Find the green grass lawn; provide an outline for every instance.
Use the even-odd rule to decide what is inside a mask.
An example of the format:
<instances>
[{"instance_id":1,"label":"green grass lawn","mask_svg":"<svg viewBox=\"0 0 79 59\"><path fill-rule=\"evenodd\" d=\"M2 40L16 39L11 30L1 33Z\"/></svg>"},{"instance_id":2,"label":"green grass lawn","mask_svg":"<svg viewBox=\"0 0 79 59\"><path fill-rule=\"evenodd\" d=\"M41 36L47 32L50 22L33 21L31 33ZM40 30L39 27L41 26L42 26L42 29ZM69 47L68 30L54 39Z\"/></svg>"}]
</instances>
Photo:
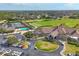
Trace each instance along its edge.
<instances>
[{"instance_id":1,"label":"green grass lawn","mask_svg":"<svg viewBox=\"0 0 79 59\"><path fill-rule=\"evenodd\" d=\"M45 41L39 40L35 43L35 47L40 50L43 51L50 52L54 51L58 48L58 44Z\"/></svg>"},{"instance_id":2,"label":"green grass lawn","mask_svg":"<svg viewBox=\"0 0 79 59\"><path fill-rule=\"evenodd\" d=\"M79 47L74 46L76 45L67 44L67 42L65 46L65 50L64 54L66 54L70 53L75 54L76 51L79 51Z\"/></svg>"},{"instance_id":3,"label":"green grass lawn","mask_svg":"<svg viewBox=\"0 0 79 59\"><path fill-rule=\"evenodd\" d=\"M73 27L77 24L79 24L79 19L64 19L58 20L54 19L56 20L53 19L46 21L47 20L35 21L36 20L29 22L32 26L36 27L36 26L38 27L43 26L48 27L48 26L50 27L53 26L51 27L56 26L62 24L64 24L70 27Z\"/></svg>"}]
</instances>

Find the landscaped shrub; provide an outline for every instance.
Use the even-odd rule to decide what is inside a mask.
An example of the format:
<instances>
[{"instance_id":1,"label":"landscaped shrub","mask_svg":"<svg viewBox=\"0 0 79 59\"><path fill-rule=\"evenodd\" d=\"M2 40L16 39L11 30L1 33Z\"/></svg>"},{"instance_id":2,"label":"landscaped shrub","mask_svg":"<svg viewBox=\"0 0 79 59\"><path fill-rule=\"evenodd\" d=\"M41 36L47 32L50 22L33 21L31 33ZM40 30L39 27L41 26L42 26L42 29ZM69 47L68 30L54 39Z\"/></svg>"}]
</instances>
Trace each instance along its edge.
<instances>
[{"instance_id":1,"label":"landscaped shrub","mask_svg":"<svg viewBox=\"0 0 79 59\"><path fill-rule=\"evenodd\" d=\"M79 56L79 51L77 51L75 52L76 56Z\"/></svg>"},{"instance_id":2,"label":"landscaped shrub","mask_svg":"<svg viewBox=\"0 0 79 59\"><path fill-rule=\"evenodd\" d=\"M7 30L3 32L7 33L11 33L15 31L13 30Z\"/></svg>"},{"instance_id":3,"label":"landscaped shrub","mask_svg":"<svg viewBox=\"0 0 79 59\"><path fill-rule=\"evenodd\" d=\"M77 41L76 46L79 47L79 42L78 43Z\"/></svg>"},{"instance_id":4,"label":"landscaped shrub","mask_svg":"<svg viewBox=\"0 0 79 59\"><path fill-rule=\"evenodd\" d=\"M17 38L14 36L8 36L7 39L8 39L7 42L9 45L15 44L19 42Z\"/></svg>"},{"instance_id":5,"label":"landscaped shrub","mask_svg":"<svg viewBox=\"0 0 79 59\"><path fill-rule=\"evenodd\" d=\"M31 32L27 32L23 34L26 38L31 38L35 35Z\"/></svg>"},{"instance_id":6,"label":"landscaped shrub","mask_svg":"<svg viewBox=\"0 0 79 59\"><path fill-rule=\"evenodd\" d=\"M0 33L11 33L15 30L12 30L0 29Z\"/></svg>"},{"instance_id":7,"label":"landscaped shrub","mask_svg":"<svg viewBox=\"0 0 79 59\"><path fill-rule=\"evenodd\" d=\"M67 41L68 44L71 44L76 46L79 47L79 42L77 40L70 38L68 38Z\"/></svg>"}]
</instances>

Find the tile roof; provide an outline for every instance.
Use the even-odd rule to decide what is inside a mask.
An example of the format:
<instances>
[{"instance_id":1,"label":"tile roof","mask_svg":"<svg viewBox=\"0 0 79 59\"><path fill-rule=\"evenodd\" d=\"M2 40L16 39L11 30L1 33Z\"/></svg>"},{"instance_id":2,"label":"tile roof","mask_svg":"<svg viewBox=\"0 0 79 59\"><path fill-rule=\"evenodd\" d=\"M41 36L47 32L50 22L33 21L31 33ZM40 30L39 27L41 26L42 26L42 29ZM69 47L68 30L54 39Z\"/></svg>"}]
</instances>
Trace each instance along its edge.
<instances>
[{"instance_id":1,"label":"tile roof","mask_svg":"<svg viewBox=\"0 0 79 59\"><path fill-rule=\"evenodd\" d=\"M79 30L74 31L71 35L71 36L75 37L79 37Z\"/></svg>"},{"instance_id":2,"label":"tile roof","mask_svg":"<svg viewBox=\"0 0 79 59\"><path fill-rule=\"evenodd\" d=\"M73 28L68 27L62 24L56 27L55 28L52 32L53 34L53 36L57 36L63 34L70 34L76 30Z\"/></svg>"},{"instance_id":3,"label":"tile roof","mask_svg":"<svg viewBox=\"0 0 79 59\"><path fill-rule=\"evenodd\" d=\"M42 32L46 34L51 33L51 32L53 29L54 28L45 27L41 29Z\"/></svg>"},{"instance_id":4,"label":"tile roof","mask_svg":"<svg viewBox=\"0 0 79 59\"><path fill-rule=\"evenodd\" d=\"M59 32L58 33L58 29L55 30L49 34L52 35L54 37L58 36Z\"/></svg>"},{"instance_id":5,"label":"tile roof","mask_svg":"<svg viewBox=\"0 0 79 59\"><path fill-rule=\"evenodd\" d=\"M47 34L48 34L52 32L53 28L47 27L42 27L44 28L36 29L35 33L42 34L40 33Z\"/></svg>"},{"instance_id":6,"label":"tile roof","mask_svg":"<svg viewBox=\"0 0 79 59\"><path fill-rule=\"evenodd\" d=\"M34 32L37 32L41 34L44 33L45 34L49 34L55 37L56 36L64 34L66 34L70 35L74 33L76 31L74 30L76 29L72 28L65 26L67 25L61 24L60 25L53 28L45 27L39 29Z\"/></svg>"}]
</instances>

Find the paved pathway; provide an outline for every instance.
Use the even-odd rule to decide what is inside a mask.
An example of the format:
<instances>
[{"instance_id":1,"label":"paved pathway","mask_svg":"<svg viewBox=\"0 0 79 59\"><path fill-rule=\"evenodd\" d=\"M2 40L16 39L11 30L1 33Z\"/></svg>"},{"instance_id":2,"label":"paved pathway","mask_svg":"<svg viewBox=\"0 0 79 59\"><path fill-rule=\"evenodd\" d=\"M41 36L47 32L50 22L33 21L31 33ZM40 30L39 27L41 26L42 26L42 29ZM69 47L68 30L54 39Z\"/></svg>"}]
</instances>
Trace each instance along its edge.
<instances>
[{"instance_id":1,"label":"paved pathway","mask_svg":"<svg viewBox=\"0 0 79 59\"><path fill-rule=\"evenodd\" d=\"M61 44L63 44L64 47L63 48L60 52L61 55L64 56L66 56L64 54L65 46L65 42L60 40Z\"/></svg>"}]
</instances>

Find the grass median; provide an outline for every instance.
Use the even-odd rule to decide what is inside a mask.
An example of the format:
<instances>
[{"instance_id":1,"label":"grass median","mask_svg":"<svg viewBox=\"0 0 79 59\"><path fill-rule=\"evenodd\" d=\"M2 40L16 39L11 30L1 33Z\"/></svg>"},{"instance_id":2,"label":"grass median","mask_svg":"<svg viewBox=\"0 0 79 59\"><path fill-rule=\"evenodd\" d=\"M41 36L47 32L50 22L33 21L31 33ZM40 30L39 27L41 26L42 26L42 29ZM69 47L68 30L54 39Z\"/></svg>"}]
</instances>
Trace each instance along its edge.
<instances>
[{"instance_id":1,"label":"grass median","mask_svg":"<svg viewBox=\"0 0 79 59\"><path fill-rule=\"evenodd\" d=\"M50 42L39 40L35 43L35 47L40 50L43 51L47 52L51 52L55 51L58 47L58 44L56 43Z\"/></svg>"}]
</instances>

